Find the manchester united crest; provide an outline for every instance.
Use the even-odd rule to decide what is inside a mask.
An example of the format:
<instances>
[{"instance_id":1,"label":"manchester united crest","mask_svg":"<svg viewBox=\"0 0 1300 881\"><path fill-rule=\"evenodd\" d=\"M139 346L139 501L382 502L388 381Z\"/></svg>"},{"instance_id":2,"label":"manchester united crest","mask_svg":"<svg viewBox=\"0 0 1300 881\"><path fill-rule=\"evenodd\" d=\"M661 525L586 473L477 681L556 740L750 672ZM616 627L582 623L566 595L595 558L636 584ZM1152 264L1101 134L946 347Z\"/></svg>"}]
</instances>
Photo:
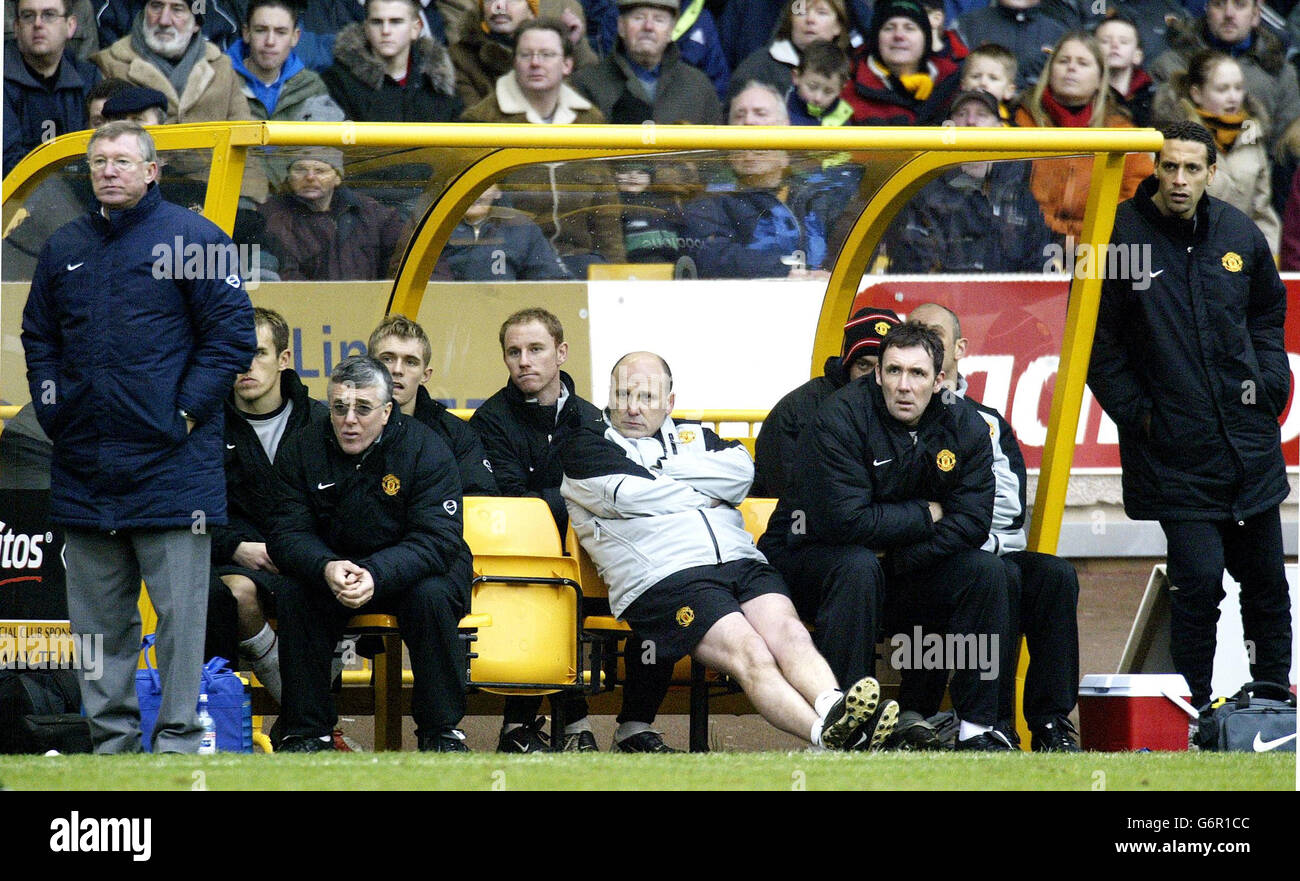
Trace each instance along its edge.
<instances>
[{"instance_id":1,"label":"manchester united crest","mask_svg":"<svg viewBox=\"0 0 1300 881\"><path fill-rule=\"evenodd\" d=\"M696 433L692 430L687 429L679 431L678 436L679 439L682 444L690 444L696 439Z\"/></svg>"},{"instance_id":2,"label":"manchester united crest","mask_svg":"<svg viewBox=\"0 0 1300 881\"><path fill-rule=\"evenodd\" d=\"M1221 262L1224 268L1230 272L1239 272L1243 267L1243 260L1236 252L1227 252L1222 258Z\"/></svg>"},{"instance_id":3,"label":"manchester united crest","mask_svg":"<svg viewBox=\"0 0 1300 881\"><path fill-rule=\"evenodd\" d=\"M384 476L381 482L381 486L385 494L389 496L395 496L400 489L400 479L395 475L390 473Z\"/></svg>"},{"instance_id":4,"label":"manchester united crest","mask_svg":"<svg viewBox=\"0 0 1300 881\"><path fill-rule=\"evenodd\" d=\"M695 616L693 610L688 606L682 606L677 612L675 618L677 624L682 627L688 627L694 620Z\"/></svg>"},{"instance_id":5,"label":"manchester united crest","mask_svg":"<svg viewBox=\"0 0 1300 881\"><path fill-rule=\"evenodd\" d=\"M875 324L874 329L876 334L881 337L885 336L890 330L893 325L885 321L880 321Z\"/></svg>"},{"instance_id":6,"label":"manchester united crest","mask_svg":"<svg viewBox=\"0 0 1300 881\"><path fill-rule=\"evenodd\" d=\"M941 471L946 472L951 471L954 467L956 463L956 457L954 453L947 449L943 449L936 455L936 462L937 466Z\"/></svg>"}]
</instances>

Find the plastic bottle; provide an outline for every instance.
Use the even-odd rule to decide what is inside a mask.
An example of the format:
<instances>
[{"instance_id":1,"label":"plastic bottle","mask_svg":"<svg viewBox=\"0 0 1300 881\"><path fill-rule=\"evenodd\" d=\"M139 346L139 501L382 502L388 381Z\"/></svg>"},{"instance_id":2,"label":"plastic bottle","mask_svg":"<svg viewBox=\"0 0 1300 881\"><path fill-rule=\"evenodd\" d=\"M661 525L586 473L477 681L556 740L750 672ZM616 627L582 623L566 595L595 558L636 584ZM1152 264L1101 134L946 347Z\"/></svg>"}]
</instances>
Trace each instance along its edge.
<instances>
[{"instance_id":1,"label":"plastic bottle","mask_svg":"<svg viewBox=\"0 0 1300 881\"><path fill-rule=\"evenodd\" d=\"M217 751L217 739L215 722L208 711L208 696L205 692L200 695L199 711L198 715L200 724L203 730L198 751L198 755L214 755Z\"/></svg>"}]
</instances>

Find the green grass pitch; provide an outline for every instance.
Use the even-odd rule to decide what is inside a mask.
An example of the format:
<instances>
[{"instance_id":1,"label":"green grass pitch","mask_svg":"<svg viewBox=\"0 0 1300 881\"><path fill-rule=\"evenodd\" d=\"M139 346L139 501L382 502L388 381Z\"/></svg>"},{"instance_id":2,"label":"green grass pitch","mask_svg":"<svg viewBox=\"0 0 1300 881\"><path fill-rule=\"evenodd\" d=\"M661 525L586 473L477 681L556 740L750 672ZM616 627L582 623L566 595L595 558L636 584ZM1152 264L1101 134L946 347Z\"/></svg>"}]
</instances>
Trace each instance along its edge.
<instances>
[{"instance_id":1,"label":"green grass pitch","mask_svg":"<svg viewBox=\"0 0 1300 881\"><path fill-rule=\"evenodd\" d=\"M1213 790L1295 790L1297 783L1295 754L1089 753L1067 756L1022 754L1016 755L777 753L720 753L667 756L579 755L506 756L487 753L453 756L410 753L186 757L0 756L0 784L11 790L654 790Z\"/></svg>"}]
</instances>

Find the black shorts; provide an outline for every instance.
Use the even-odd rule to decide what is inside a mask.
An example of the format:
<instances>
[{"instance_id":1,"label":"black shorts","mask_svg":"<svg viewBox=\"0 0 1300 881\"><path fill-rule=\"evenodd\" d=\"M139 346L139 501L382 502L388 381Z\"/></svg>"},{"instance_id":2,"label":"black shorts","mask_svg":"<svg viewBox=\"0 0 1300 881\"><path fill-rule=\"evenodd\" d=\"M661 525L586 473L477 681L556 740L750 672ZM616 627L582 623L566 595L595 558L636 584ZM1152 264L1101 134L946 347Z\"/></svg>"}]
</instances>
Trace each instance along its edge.
<instances>
[{"instance_id":1,"label":"black shorts","mask_svg":"<svg viewBox=\"0 0 1300 881\"><path fill-rule=\"evenodd\" d=\"M624 610L623 617L641 638L653 642L657 659L673 662L691 653L713 625L727 614L740 611L743 603L765 594L778 594L789 597L789 590L777 570L765 562L745 559L722 564L693 567L676 572L647 589Z\"/></svg>"}]
</instances>

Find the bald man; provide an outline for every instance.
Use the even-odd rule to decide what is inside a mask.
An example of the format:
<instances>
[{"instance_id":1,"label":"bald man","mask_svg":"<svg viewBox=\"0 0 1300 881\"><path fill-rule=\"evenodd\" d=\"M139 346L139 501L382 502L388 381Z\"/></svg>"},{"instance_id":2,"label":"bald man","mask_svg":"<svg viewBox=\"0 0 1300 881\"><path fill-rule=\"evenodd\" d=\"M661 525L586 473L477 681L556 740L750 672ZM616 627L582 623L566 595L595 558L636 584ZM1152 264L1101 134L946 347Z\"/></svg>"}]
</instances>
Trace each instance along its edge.
<instances>
[{"instance_id":1,"label":"bald man","mask_svg":"<svg viewBox=\"0 0 1300 881\"><path fill-rule=\"evenodd\" d=\"M671 665L686 654L735 678L763 716L776 727L822 748L878 748L897 722L897 703L881 700L877 681L867 676L841 691L828 665L814 647L779 574L754 547L737 506L746 497L753 479L753 462L739 442L724 441L698 423L676 422L669 415L675 403L671 371L663 357L650 352L633 352L613 366L604 435L581 426L563 427L558 443L565 476L561 488L575 532L609 586L612 613L631 623L658 664Z\"/></svg>"}]
</instances>

